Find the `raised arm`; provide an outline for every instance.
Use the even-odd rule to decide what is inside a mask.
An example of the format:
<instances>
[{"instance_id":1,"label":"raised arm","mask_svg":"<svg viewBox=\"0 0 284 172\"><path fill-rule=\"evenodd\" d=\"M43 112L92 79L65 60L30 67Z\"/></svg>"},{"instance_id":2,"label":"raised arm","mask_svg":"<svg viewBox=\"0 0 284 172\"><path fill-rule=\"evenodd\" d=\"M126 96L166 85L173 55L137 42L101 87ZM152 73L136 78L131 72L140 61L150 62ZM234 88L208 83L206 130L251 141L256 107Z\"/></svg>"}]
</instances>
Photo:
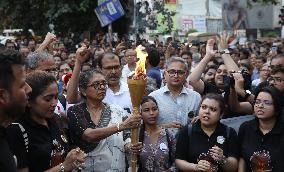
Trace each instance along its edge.
<instances>
[{"instance_id":1,"label":"raised arm","mask_svg":"<svg viewBox=\"0 0 284 172\"><path fill-rule=\"evenodd\" d=\"M214 56L216 52L213 48L215 42L213 39L209 39L206 46L206 54L205 56L192 71L190 75L189 76L189 80L190 84L195 88L193 89L201 94L202 94L204 90L204 83L201 79L201 76L205 69L207 64Z\"/></svg>"},{"instance_id":2,"label":"raised arm","mask_svg":"<svg viewBox=\"0 0 284 172\"><path fill-rule=\"evenodd\" d=\"M221 52L225 51L223 50L228 50L229 46L230 45L235 43L236 41L236 39L235 39L231 41L232 38L234 38L230 36L225 32L220 35L217 35L216 39L217 39L218 46L218 50ZM226 67L228 71L239 71L238 65L237 65L228 53L224 53L223 55L222 53L222 58Z\"/></svg>"},{"instance_id":3,"label":"raised arm","mask_svg":"<svg viewBox=\"0 0 284 172\"><path fill-rule=\"evenodd\" d=\"M245 91L243 88L244 80L241 74L239 73L233 73L234 78L235 80L235 84L234 88L230 88L229 104L230 110L231 108L234 112L242 114L251 114L253 110L253 108L250 102L239 102L238 100L238 96L237 92L244 92L243 94L245 94ZM238 91L241 90L243 91Z\"/></svg>"},{"instance_id":4,"label":"raised arm","mask_svg":"<svg viewBox=\"0 0 284 172\"><path fill-rule=\"evenodd\" d=\"M39 45L38 49L35 50L38 51L42 51L48 48L49 45L56 40L56 35L55 35L52 33L48 32L44 40L40 46Z\"/></svg>"},{"instance_id":5,"label":"raised arm","mask_svg":"<svg viewBox=\"0 0 284 172\"><path fill-rule=\"evenodd\" d=\"M77 49L76 54L76 60L74 68L72 74L72 76L69 81L69 85L68 86L66 99L69 104L74 104L80 101L81 96L80 95L78 90L79 82L79 77L82 65L89 57L90 49L87 49L87 48L84 44L81 48Z\"/></svg>"}]
</instances>

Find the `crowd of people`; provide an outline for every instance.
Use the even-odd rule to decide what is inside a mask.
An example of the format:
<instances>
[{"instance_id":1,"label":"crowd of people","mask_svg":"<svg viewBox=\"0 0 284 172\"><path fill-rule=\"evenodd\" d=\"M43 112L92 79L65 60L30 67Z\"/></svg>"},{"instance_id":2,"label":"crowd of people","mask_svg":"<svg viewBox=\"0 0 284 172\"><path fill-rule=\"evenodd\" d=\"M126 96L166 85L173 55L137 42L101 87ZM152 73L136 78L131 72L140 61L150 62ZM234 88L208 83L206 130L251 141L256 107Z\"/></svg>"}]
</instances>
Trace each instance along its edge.
<instances>
[{"instance_id":1,"label":"crowd of people","mask_svg":"<svg viewBox=\"0 0 284 172\"><path fill-rule=\"evenodd\" d=\"M161 43L158 38L153 42L141 39L135 43L124 38L114 42L107 41L103 35L97 35L94 40L83 39L78 45L69 44L52 33L48 33L40 44L33 40L12 42L8 40L5 45L0 46L0 166L0 171L11 172L17 171L24 172L59 172L70 171L123 172L131 169L131 155L138 155L138 171L156 172L161 171L201 171L222 172L268 171L279 172L284 171L284 159L281 155L284 151L284 127L283 123L284 93L284 46L281 42L255 41L242 45L232 39L236 38L224 33L215 38L202 42L195 41L182 43L170 38ZM138 59L135 47L142 44L147 55L145 64L147 79L147 84L140 108L140 116L131 115L133 110L127 80L137 66ZM244 116L252 114L254 118L243 122L237 130L222 123L221 119ZM132 128L139 128L139 143L131 144L131 132Z\"/></svg>"}]
</instances>

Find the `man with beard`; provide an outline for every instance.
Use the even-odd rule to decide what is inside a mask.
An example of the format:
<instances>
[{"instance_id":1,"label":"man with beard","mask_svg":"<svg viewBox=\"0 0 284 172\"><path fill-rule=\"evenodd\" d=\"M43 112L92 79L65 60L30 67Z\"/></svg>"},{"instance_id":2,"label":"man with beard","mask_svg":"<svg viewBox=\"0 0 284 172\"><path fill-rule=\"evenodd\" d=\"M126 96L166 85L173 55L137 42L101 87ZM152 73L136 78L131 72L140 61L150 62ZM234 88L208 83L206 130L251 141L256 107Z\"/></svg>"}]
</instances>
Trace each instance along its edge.
<instances>
[{"instance_id":1,"label":"man with beard","mask_svg":"<svg viewBox=\"0 0 284 172\"><path fill-rule=\"evenodd\" d=\"M31 87L25 82L26 76L25 74L24 61L19 53L11 50L1 51L0 54L0 171L7 172L12 172L16 171L16 164L12 154L10 151L8 144L6 140L6 136L5 127L6 127L19 116L24 113L27 102L27 94L31 91Z\"/></svg>"},{"instance_id":2,"label":"man with beard","mask_svg":"<svg viewBox=\"0 0 284 172\"><path fill-rule=\"evenodd\" d=\"M216 73L214 79L214 84L201 80L201 76L205 69L209 61L211 61L214 56L216 52L213 48L215 42L212 38L211 40L208 40L206 48L206 54L205 56L200 62L193 70L189 77L190 84L194 87L194 90L198 92L202 95L204 95L208 93L214 93L223 94L225 91L224 76L228 75L228 71L235 70L233 71L238 71L238 67L228 53L226 53L222 54L222 58L224 61L224 63L220 63L216 71Z\"/></svg>"},{"instance_id":3,"label":"man with beard","mask_svg":"<svg viewBox=\"0 0 284 172\"><path fill-rule=\"evenodd\" d=\"M239 71L239 69L237 65L231 57L228 51L229 50L225 50L222 56L224 63L219 64L219 66L216 71L216 73L214 79L214 84L201 80L201 76L206 67L207 63L213 58L216 52L213 48L215 40L211 39L207 42L206 50L206 54L205 56L200 62L193 70L189 77L190 84L194 87L194 90L198 92L202 95L204 95L208 93L213 93L222 94L228 104L227 108L225 110L223 118L227 118L231 117L240 116L241 112L237 111L240 109L231 108L233 101L230 101L231 99L230 87L228 87L232 85L225 85L228 83L225 83L224 78L225 77L229 75L229 71L231 72L235 71ZM241 94L237 94L245 101L251 99L253 99L253 95L246 91L248 90L242 90ZM223 41L222 44L225 48L226 47L225 43L226 39L222 38Z\"/></svg>"}]
</instances>

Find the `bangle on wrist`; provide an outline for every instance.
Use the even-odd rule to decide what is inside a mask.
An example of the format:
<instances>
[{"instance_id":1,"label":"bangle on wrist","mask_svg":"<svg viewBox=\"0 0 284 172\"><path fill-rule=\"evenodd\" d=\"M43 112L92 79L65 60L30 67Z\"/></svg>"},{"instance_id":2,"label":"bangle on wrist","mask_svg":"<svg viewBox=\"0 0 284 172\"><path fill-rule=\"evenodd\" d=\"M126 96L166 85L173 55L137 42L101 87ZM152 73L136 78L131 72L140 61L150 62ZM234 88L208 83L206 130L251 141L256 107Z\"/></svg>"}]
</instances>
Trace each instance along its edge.
<instances>
[{"instance_id":1,"label":"bangle on wrist","mask_svg":"<svg viewBox=\"0 0 284 172\"><path fill-rule=\"evenodd\" d=\"M65 168L63 164L64 163L60 163L59 167L60 165L60 171L58 172L65 172Z\"/></svg>"}]
</instances>

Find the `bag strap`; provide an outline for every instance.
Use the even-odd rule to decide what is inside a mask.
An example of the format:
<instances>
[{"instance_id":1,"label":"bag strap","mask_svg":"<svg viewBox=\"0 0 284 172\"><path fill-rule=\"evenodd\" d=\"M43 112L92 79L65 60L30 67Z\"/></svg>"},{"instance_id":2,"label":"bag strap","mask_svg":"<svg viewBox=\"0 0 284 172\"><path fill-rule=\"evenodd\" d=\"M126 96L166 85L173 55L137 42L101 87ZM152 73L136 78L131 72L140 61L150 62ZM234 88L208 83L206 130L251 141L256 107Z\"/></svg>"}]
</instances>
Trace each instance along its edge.
<instances>
[{"instance_id":1,"label":"bag strap","mask_svg":"<svg viewBox=\"0 0 284 172\"><path fill-rule=\"evenodd\" d=\"M192 136L192 124L188 124L188 137L191 138Z\"/></svg>"},{"instance_id":2,"label":"bag strap","mask_svg":"<svg viewBox=\"0 0 284 172\"><path fill-rule=\"evenodd\" d=\"M12 125L18 125L20 129L21 130L25 145L26 151L28 154L29 142L28 135L26 131L23 126L19 123L12 123Z\"/></svg>"},{"instance_id":3,"label":"bag strap","mask_svg":"<svg viewBox=\"0 0 284 172\"><path fill-rule=\"evenodd\" d=\"M230 127L229 127L225 125L226 127L226 139L229 139L230 135Z\"/></svg>"},{"instance_id":4,"label":"bag strap","mask_svg":"<svg viewBox=\"0 0 284 172\"><path fill-rule=\"evenodd\" d=\"M171 150L172 152L172 147L169 136L169 132L167 128L165 129L167 141L169 150L169 165L171 166L172 161L172 157L171 152L172 154Z\"/></svg>"}]
</instances>

